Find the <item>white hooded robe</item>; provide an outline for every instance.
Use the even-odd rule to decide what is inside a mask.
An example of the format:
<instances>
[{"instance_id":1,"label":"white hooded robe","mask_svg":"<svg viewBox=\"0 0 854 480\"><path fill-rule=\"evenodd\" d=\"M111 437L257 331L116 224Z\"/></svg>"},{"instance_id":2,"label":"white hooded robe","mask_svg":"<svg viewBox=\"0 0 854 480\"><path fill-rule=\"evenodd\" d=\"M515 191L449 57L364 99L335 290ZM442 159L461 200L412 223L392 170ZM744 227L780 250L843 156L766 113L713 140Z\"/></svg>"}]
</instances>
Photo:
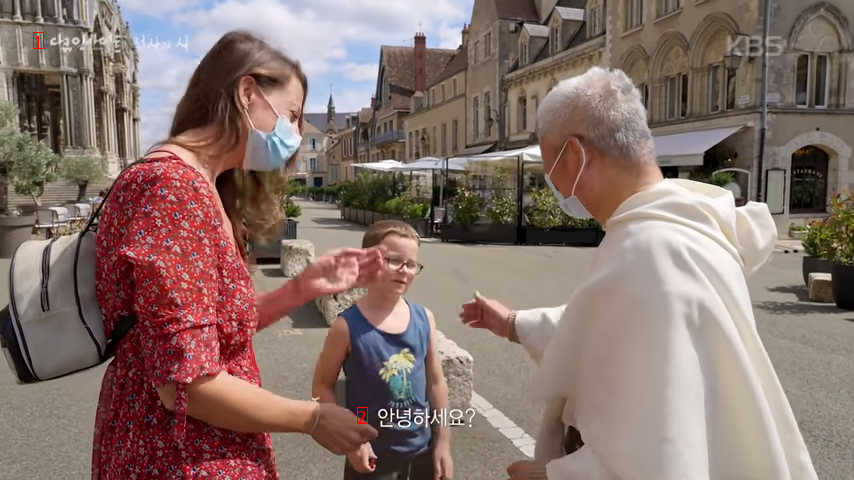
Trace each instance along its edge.
<instances>
[{"instance_id":1,"label":"white hooded robe","mask_svg":"<svg viewBox=\"0 0 854 480\"><path fill-rule=\"evenodd\" d=\"M565 307L519 311L515 326L521 343L539 365L533 381L533 395L547 404L538 438L536 460L547 464L548 480L817 480L816 473L790 406L757 331L746 279L770 259L777 231L766 204L752 203L736 209L732 193L711 185L683 180L667 180L626 200L605 225L607 236L594 254L586 284L575 291ZM562 444L565 424L578 428L586 445L573 454L564 455Z\"/></svg>"}]
</instances>

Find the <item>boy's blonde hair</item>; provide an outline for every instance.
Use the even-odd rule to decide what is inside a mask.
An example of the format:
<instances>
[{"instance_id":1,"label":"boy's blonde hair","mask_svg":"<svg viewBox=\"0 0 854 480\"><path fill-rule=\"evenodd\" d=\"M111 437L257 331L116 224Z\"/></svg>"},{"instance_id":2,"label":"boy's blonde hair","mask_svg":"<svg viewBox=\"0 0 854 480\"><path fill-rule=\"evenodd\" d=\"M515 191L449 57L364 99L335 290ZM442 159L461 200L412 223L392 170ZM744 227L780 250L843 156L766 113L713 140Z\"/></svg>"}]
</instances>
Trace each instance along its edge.
<instances>
[{"instance_id":1,"label":"boy's blonde hair","mask_svg":"<svg viewBox=\"0 0 854 480\"><path fill-rule=\"evenodd\" d=\"M389 235L393 234L401 237L415 240L420 247L420 237L416 231L412 226L405 222L397 220L382 220L371 225L363 237L362 244L362 248L370 248L378 245Z\"/></svg>"}]
</instances>

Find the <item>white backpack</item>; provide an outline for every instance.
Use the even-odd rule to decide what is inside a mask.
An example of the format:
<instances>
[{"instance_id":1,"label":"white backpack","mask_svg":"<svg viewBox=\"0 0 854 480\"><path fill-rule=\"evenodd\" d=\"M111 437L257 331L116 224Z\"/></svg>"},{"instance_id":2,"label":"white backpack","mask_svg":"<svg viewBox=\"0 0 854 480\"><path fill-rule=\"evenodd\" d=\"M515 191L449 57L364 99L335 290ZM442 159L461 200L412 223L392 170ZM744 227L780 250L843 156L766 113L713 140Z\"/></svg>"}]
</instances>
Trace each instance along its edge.
<instances>
[{"instance_id":1,"label":"white backpack","mask_svg":"<svg viewBox=\"0 0 854 480\"><path fill-rule=\"evenodd\" d=\"M135 316L121 318L108 340L104 334L102 313L97 300L95 274L95 241L97 233L97 219L109 192L81 233L43 240L27 240L17 249L12 258L9 276L9 305L0 312L0 343L9 365L21 384L35 383L58 378L102 364L112 357L119 342L136 322Z\"/></svg>"}]
</instances>

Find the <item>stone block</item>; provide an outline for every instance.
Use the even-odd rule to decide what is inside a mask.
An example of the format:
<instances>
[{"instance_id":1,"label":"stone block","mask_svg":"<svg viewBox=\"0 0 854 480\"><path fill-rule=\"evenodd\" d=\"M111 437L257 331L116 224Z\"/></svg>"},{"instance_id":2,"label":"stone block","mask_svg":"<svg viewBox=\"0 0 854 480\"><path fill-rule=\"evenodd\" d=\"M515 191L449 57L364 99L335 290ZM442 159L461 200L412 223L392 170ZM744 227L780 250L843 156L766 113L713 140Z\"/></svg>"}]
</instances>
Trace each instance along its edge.
<instances>
[{"instance_id":1,"label":"stone block","mask_svg":"<svg viewBox=\"0 0 854 480\"><path fill-rule=\"evenodd\" d=\"M318 310L329 326L341 313L352 305L355 301L366 293L366 289L352 289L342 293L331 295L327 295L319 297L315 300L315 304Z\"/></svg>"},{"instance_id":2,"label":"stone block","mask_svg":"<svg viewBox=\"0 0 854 480\"><path fill-rule=\"evenodd\" d=\"M437 348L440 356L443 373L449 390L449 409L467 410L471 405L473 389L473 358L470 354L440 332L436 331ZM345 384L346 380L342 371L336 384L335 393L340 406L345 404Z\"/></svg>"},{"instance_id":3,"label":"stone block","mask_svg":"<svg viewBox=\"0 0 854 480\"><path fill-rule=\"evenodd\" d=\"M473 390L473 357L465 350L460 347L453 341L447 338L444 334L436 330L436 344L441 360L442 368L449 392L449 408L464 410L470 408Z\"/></svg>"},{"instance_id":4,"label":"stone block","mask_svg":"<svg viewBox=\"0 0 854 480\"><path fill-rule=\"evenodd\" d=\"M306 240L297 239L295 240L281 240L280 263L280 267L285 277L292 278L296 276L300 273L314 260L315 252L314 245L310 242Z\"/></svg>"},{"instance_id":5,"label":"stone block","mask_svg":"<svg viewBox=\"0 0 854 480\"><path fill-rule=\"evenodd\" d=\"M808 296L811 301L821 303L834 303L833 288L831 273L814 273L809 273L808 290Z\"/></svg>"}]
</instances>

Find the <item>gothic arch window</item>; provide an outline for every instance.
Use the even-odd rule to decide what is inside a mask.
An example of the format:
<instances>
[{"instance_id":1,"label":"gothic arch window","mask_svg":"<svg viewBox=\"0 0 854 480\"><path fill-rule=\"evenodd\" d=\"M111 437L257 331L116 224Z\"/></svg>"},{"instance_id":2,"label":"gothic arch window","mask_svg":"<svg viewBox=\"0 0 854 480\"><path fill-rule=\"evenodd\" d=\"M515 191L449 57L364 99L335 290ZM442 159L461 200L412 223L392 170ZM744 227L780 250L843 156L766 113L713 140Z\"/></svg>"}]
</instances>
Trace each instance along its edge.
<instances>
[{"instance_id":1,"label":"gothic arch window","mask_svg":"<svg viewBox=\"0 0 854 480\"><path fill-rule=\"evenodd\" d=\"M650 74L649 59L645 50L639 44L631 47L623 56L620 61L621 69L626 73L636 86L642 98L644 106L649 113L650 107Z\"/></svg>"},{"instance_id":2,"label":"gothic arch window","mask_svg":"<svg viewBox=\"0 0 854 480\"><path fill-rule=\"evenodd\" d=\"M791 166L789 202L789 213L826 213L827 205L829 154L824 150L815 146L806 146L795 151L791 158Z\"/></svg>"},{"instance_id":3,"label":"gothic arch window","mask_svg":"<svg viewBox=\"0 0 854 480\"><path fill-rule=\"evenodd\" d=\"M672 31L664 34L659 41L651 63L651 76L656 84L653 93L653 98L662 98L663 102L656 102L657 113L652 116L654 120L658 119L669 121L685 118L689 115L691 103L690 98L691 89L689 72L688 49L688 43L682 35Z\"/></svg>"},{"instance_id":4,"label":"gothic arch window","mask_svg":"<svg viewBox=\"0 0 854 480\"><path fill-rule=\"evenodd\" d=\"M839 100L845 98L845 83L838 80L842 71L848 67L843 67L842 57L850 42L844 33L838 17L842 13L820 10L809 9L801 15L792 31L792 47L793 55L790 57L795 78L793 101L796 106L804 108L825 108L834 105L833 97Z\"/></svg>"}]
</instances>

